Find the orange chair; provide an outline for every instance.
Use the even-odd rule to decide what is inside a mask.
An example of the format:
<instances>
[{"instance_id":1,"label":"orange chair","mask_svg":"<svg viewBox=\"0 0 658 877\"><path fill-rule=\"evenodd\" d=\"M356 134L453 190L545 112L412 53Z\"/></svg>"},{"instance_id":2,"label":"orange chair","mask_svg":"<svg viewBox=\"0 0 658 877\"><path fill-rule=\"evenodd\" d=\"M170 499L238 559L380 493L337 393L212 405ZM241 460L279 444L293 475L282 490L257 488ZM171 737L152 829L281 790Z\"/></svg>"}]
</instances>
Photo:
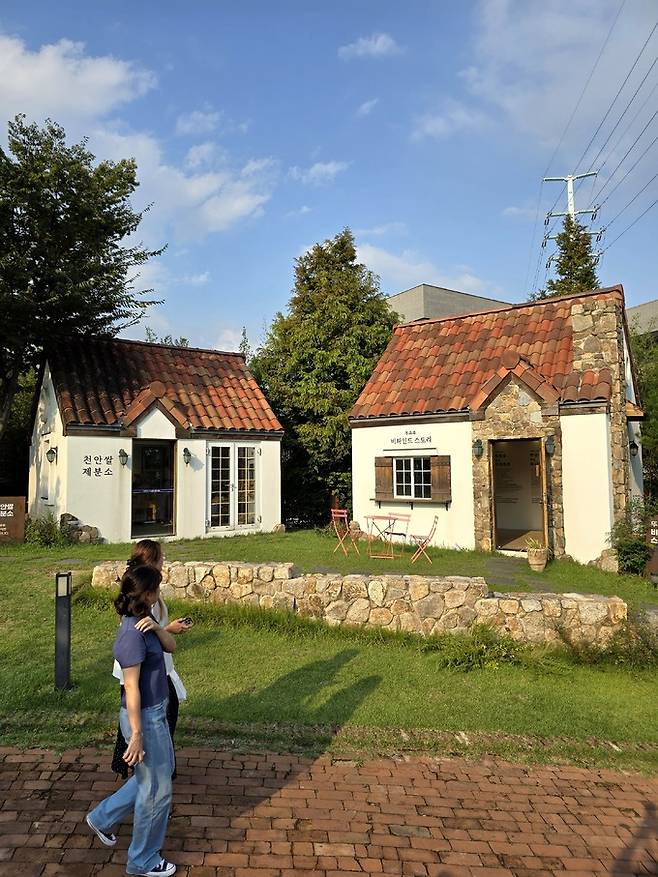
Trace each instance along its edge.
<instances>
[{"instance_id":1,"label":"orange chair","mask_svg":"<svg viewBox=\"0 0 658 877\"><path fill-rule=\"evenodd\" d=\"M340 547L347 557L348 551L348 547L346 544L348 539L358 555L360 555L359 547L349 526L349 518L347 510L343 509L331 509L331 515L332 525L337 538L338 542L334 550L334 554Z\"/></svg>"},{"instance_id":2,"label":"orange chair","mask_svg":"<svg viewBox=\"0 0 658 877\"><path fill-rule=\"evenodd\" d=\"M424 555L431 565L432 561L426 551L426 549L434 537L438 522L438 515L435 515L433 521L431 529L427 535L409 534L410 540L417 546L416 550L411 559L413 564L422 555Z\"/></svg>"}]
</instances>

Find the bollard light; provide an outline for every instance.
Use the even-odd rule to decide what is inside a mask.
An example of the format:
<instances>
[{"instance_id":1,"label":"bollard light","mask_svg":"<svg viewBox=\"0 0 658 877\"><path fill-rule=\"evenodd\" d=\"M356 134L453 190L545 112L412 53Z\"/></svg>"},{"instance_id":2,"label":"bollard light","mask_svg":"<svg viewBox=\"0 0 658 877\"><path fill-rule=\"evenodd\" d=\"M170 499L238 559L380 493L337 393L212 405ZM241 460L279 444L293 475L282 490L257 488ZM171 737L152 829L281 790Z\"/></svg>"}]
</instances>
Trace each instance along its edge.
<instances>
[{"instance_id":1,"label":"bollard light","mask_svg":"<svg viewBox=\"0 0 658 877\"><path fill-rule=\"evenodd\" d=\"M72 688L71 679L71 610L72 572L55 573L55 688L59 690L67 690Z\"/></svg>"}]
</instances>

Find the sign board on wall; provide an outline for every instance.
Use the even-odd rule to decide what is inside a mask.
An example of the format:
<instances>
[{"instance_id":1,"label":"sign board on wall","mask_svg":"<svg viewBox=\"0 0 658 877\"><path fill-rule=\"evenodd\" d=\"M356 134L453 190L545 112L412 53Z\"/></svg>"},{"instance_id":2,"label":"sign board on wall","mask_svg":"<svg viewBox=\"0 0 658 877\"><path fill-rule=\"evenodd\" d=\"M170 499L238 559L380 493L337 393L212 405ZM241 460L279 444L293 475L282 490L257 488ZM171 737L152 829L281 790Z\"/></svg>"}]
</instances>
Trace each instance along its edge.
<instances>
[{"instance_id":1,"label":"sign board on wall","mask_svg":"<svg viewBox=\"0 0 658 877\"><path fill-rule=\"evenodd\" d=\"M658 576L658 518L651 518L648 523L646 540L648 545L652 552L648 560L645 570L645 574L650 577L655 581Z\"/></svg>"},{"instance_id":2,"label":"sign board on wall","mask_svg":"<svg viewBox=\"0 0 658 877\"><path fill-rule=\"evenodd\" d=\"M0 542L20 541L24 541L25 519L25 509L26 501L24 497L0 497Z\"/></svg>"},{"instance_id":3,"label":"sign board on wall","mask_svg":"<svg viewBox=\"0 0 658 877\"><path fill-rule=\"evenodd\" d=\"M412 428L404 430L390 438L390 445L395 448L403 447L406 448L429 448L432 443L432 435Z\"/></svg>"}]
</instances>

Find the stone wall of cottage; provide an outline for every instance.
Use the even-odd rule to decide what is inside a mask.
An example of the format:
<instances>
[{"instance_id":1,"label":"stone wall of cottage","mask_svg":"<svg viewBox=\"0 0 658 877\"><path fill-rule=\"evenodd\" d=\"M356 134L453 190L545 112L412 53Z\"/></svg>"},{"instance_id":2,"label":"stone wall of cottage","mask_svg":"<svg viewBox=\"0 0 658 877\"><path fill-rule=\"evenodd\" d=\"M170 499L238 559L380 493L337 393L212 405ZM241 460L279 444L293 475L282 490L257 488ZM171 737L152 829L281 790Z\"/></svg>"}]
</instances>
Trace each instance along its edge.
<instances>
[{"instance_id":1,"label":"stone wall of cottage","mask_svg":"<svg viewBox=\"0 0 658 877\"><path fill-rule=\"evenodd\" d=\"M581 371L592 369L596 371L606 368L610 370L612 379L610 413L613 495L613 508L616 521L623 517L630 498L629 455L627 424L625 412L626 386L624 354L624 329L621 303L607 298L602 300L586 299L572 305L572 318L574 357L574 370Z\"/></svg>"},{"instance_id":2,"label":"stone wall of cottage","mask_svg":"<svg viewBox=\"0 0 658 877\"><path fill-rule=\"evenodd\" d=\"M484 412L484 419L472 421L473 440L481 439L484 449L483 457L473 460L473 478L475 521L475 542L478 549L493 550L492 446L490 440L547 438L550 434L554 437L555 451L552 457L545 456L546 468L549 544L556 557L563 556L565 543L562 491L562 448L560 422L556 407L542 407L530 390L513 375L489 403Z\"/></svg>"},{"instance_id":3,"label":"stone wall of cottage","mask_svg":"<svg viewBox=\"0 0 658 877\"><path fill-rule=\"evenodd\" d=\"M605 645L626 617L627 605L618 598L572 594L491 594L484 578L383 575L296 574L292 563L251 564L247 563L176 562L164 565L162 591L164 599L175 598L215 604L233 603L288 611L323 620L331 625L348 625L411 632L426 636L451 631L466 631L476 622L485 622L521 641L550 644L559 640L558 629L562 628L573 640L585 640ZM95 587L114 588L125 569L125 562L104 562L94 567L92 583Z\"/></svg>"}]
</instances>

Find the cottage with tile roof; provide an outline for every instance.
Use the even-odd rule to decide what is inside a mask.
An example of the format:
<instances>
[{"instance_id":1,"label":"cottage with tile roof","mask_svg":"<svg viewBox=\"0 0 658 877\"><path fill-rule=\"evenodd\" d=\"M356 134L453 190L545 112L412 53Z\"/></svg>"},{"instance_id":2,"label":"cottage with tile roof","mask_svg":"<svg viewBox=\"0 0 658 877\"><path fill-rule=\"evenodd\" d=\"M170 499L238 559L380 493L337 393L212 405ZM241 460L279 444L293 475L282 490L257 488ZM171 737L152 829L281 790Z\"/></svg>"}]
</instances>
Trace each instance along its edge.
<instances>
[{"instance_id":1,"label":"cottage with tile roof","mask_svg":"<svg viewBox=\"0 0 658 877\"><path fill-rule=\"evenodd\" d=\"M503 307L464 316L418 321L396 327L390 342L351 412L353 451L353 515L364 528L367 515L412 512L411 531L429 533L434 516L439 516L434 543L451 547L524 551L528 537L540 539L558 556L569 555L584 563L598 558L605 549L613 522L622 517L632 496L643 494L639 426L642 415L636 389L621 285L577 295Z\"/></svg>"},{"instance_id":2,"label":"cottage with tile roof","mask_svg":"<svg viewBox=\"0 0 658 877\"><path fill-rule=\"evenodd\" d=\"M280 521L280 448L283 429L249 371L241 354L99 337L74 339L49 355L43 371L33 429L30 463L29 511L35 517L50 511L58 518L65 512L98 529L100 538L113 543L146 537L186 538L272 530Z\"/></svg>"}]
</instances>

